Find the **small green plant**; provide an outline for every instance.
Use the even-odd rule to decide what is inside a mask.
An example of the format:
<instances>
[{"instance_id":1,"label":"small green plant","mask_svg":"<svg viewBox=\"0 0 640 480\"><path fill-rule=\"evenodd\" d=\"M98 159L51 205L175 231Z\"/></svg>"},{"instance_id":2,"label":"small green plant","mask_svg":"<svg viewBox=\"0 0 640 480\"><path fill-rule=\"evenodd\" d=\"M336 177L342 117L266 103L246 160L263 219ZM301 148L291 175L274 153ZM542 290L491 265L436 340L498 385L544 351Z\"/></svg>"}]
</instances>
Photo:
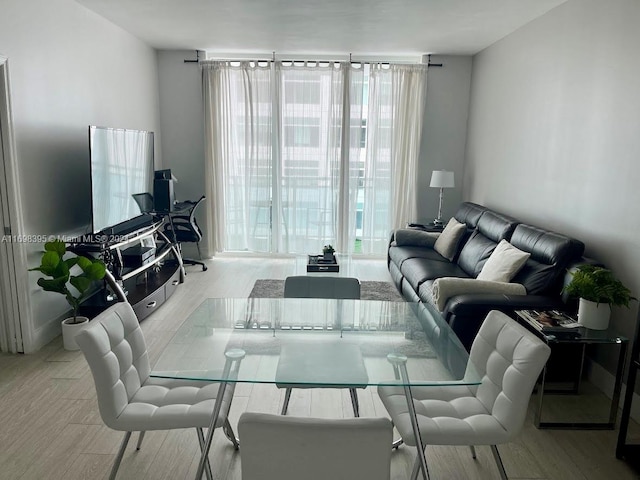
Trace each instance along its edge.
<instances>
[{"instance_id":1,"label":"small green plant","mask_svg":"<svg viewBox=\"0 0 640 480\"><path fill-rule=\"evenodd\" d=\"M323 246L323 253L335 253L335 251L334 247L330 244Z\"/></svg>"},{"instance_id":2,"label":"small green plant","mask_svg":"<svg viewBox=\"0 0 640 480\"><path fill-rule=\"evenodd\" d=\"M607 303L613 306L624 306L628 308L631 300L636 300L636 297L631 296L631 292L620 280L616 279L611 271L602 267L591 265L580 265L572 275L572 281L563 289L568 295L581 298L598 303Z\"/></svg>"},{"instance_id":3,"label":"small green plant","mask_svg":"<svg viewBox=\"0 0 640 480\"><path fill-rule=\"evenodd\" d=\"M63 259L64 255L67 253L65 243L59 240L45 243L40 266L29 270L38 271L51 278L40 277L37 283L43 290L63 294L73 311L73 323L77 323L78 310L81 303L84 299L94 281L103 279L107 268L102 260L79 256ZM71 269L75 266L79 267L82 272L78 275L71 275Z\"/></svg>"}]
</instances>

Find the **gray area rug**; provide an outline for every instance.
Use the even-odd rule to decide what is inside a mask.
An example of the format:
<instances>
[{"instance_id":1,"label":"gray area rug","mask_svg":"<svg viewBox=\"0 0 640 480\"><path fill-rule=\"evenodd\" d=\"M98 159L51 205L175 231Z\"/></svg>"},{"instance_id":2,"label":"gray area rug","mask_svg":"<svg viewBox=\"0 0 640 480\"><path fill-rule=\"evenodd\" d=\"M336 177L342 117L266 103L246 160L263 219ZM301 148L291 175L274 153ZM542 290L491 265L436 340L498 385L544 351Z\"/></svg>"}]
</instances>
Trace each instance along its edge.
<instances>
[{"instance_id":1,"label":"gray area rug","mask_svg":"<svg viewBox=\"0 0 640 480\"><path fill-rule=\"evenodd\" d=\"M388 282L378 281L361 281L361 300L368 300L391 301L404 301L394 285ZM249 295L249 298L282 298L284 295L284 280L264 279L258 279L255 283Z\"/></svg>"}]
</instances>

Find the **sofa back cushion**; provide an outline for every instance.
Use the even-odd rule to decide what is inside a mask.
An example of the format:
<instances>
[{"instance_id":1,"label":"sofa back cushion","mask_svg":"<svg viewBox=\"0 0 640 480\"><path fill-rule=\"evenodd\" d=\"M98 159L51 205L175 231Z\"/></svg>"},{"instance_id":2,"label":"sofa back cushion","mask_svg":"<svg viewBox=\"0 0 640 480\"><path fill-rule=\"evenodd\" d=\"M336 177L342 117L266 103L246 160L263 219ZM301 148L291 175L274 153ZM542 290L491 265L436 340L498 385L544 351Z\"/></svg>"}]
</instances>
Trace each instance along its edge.
<instances>
[{"instance_id":1,"label":"sofa back cushion","mask_svg":"<svg viewBox=\"0 0 640 480\"><path fill-rule=\"evenodd\" d=\"M517 224L517 220L507 216L488 210L486 210L479 219L475 231L464 245L458 257L457 262L460 268L466 273L472 277L477 277L487 260L491 255L499 242L504 239L508 240L513 232Z\"/></svg>"},{"instance_id":2,"label":"sofa back cushion","mask_svg":"<svg viewBox=\"0 0 640 480\"><path fill-rule=\"evenodd\" d=\"M473 230L475 229L477 225L480 218L484 212L488 210L486 207L470 202L463 202L459 207L454 216L458 222L466 224L468 229Z\"/></svg>"},{"instance_id":3,"label":"sofa back cushion","mask_svg":"<svg viewBox=\"0 0 640 480\"><path fill-rule=\"evenodd\" d=\"M584 243L560 234L524 224L519 224L515 229L511 238L510 243L517 248L532 254L524 266L513 279L513 281L524 285L528 293L533 295L558 294L568 265L581 257L584 251Z\"/></svg>"}]
</instances>

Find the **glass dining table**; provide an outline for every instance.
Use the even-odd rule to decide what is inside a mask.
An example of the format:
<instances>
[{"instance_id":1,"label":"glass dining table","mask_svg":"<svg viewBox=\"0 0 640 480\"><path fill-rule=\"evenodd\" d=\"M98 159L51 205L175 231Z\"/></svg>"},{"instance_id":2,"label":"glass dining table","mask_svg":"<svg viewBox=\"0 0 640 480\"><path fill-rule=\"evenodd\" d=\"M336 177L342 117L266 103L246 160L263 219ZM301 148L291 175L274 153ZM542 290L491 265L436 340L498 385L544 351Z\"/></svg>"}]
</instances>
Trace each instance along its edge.
<instances>
[{"instance_id":1,"label":"glass dining table","mask_svg":"<svg viewBox=\"0 0 640 480\"><path fill-rule=\"evenodd\" d=\"M214 431L222 407L225 390L230 384L247 383L273 384L281 388L361 388L371 386L394 385L404 389L415 437L423 448L411 394L411 387L431 387L457 385L479 385L480 377L470 362L468 354L450 327L435 308L421 303L356 300L274 298L211 298L202 302L182 324L161 354L151 373L153 377L215 382L220 384L196 478L202 478ZM358 415L357 395L352 395L353 411ZM237 445L240 440L229 438Z\"/></svg>"}]
</instances>

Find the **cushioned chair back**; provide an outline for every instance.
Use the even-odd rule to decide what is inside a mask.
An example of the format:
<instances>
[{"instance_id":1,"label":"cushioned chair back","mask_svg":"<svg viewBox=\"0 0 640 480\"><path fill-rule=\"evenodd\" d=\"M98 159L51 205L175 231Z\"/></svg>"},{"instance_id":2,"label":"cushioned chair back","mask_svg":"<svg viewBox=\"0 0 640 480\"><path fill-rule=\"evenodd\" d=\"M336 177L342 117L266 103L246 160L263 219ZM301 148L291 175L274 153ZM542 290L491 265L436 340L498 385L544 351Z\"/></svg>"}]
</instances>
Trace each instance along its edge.
<instances>
[{"instance_id":1,"label":"cushioned chair back","mask_svg":"<svg viewBox=\"0 0 640 480\"><path fill-rule=\"evenodd\" d=\"M113 305L92 320L75 338L91 369L95 384L101 417L106 425L116 429L114 422L136 392L149 376L150 368L146 344L136 316L130 304L124 301Z\"/></svg>"},{"instance_id":2,"label":"cushioned chair back","mask_svg":"<svg viewBox=\"0 0 640 480\"><path fill-rule=\"evenodd\" d=\"M486 408L500 423L511 439L520 429L524 421L533 388L550 354L550 348L540 339L503 313L498 311L491 311L483 323L473 343L470 354L470 360L482 378L481 384L477 387L476 396Z\"/></svg>"},{"instance_id":3,"label":"cushioned chair back","mask_svg":"<svg viewBox=\"0 0 640 480\"><path fill-rule=\"evenodd\" d=\"M133 194L132 196L139 207L141 213L147 213L152 212L154 207L153 196L151 193L146 192L144 193Z\"/></svg>"},{"instance_id":4,"label":"cushioned chair back","mask_svg":"<svg viewBox=\"0 0 640 480\"><path fill-rule=\"evenodd\" d=\"M241 415L238 425L239 436L242 440L241 453L242 480L345 480L350 479L386 480L390 478L392 427L390 420L381 418L326 419L303 418L246 412Z\"/></svg>"},{"instance_id":5,"label":"cushioned chair back","mask_svg":"<svg viewBox=\"0 0 640 480\"><path fill-rule=\"evenodd\" d=\"M195 202L184 202L190 204L189 208L186 208L178 213L171 214L171 221L165 224L164 230L170 240L174 240L180 243L188 242L197 243L201 241L202 237L202 232L197 223L195 215L198 206L207 198L203 195L200 199Z\"/></svg>"},{"instance_id":6,"label":"cushioned chair back","mask_svg":"<svg viewBox=\"0 0 640 480\"><path fill-rule=\"evenodd\" d=\"M284 288L284 298L319 298L342 299L360 299L361 291L360 281L356 278L346 277L333 277L311 276L301 275L303 276L291 276L286 278Z\"/></svg>"},{"instance_id":7,"label":"cushioned chair back","mask_svg":"<svg viewBox=\"0 0 640 480\"><path fill-rule=\"evenodd\" d=\"M200 241L202 238L202 233L197 223L195 215L198 208L205 199L206 197L203 195L195 204L191 210L189 217L189 221L194 231L197 236L197 240L194 241Z\"/></svg>"}]
</instances>

